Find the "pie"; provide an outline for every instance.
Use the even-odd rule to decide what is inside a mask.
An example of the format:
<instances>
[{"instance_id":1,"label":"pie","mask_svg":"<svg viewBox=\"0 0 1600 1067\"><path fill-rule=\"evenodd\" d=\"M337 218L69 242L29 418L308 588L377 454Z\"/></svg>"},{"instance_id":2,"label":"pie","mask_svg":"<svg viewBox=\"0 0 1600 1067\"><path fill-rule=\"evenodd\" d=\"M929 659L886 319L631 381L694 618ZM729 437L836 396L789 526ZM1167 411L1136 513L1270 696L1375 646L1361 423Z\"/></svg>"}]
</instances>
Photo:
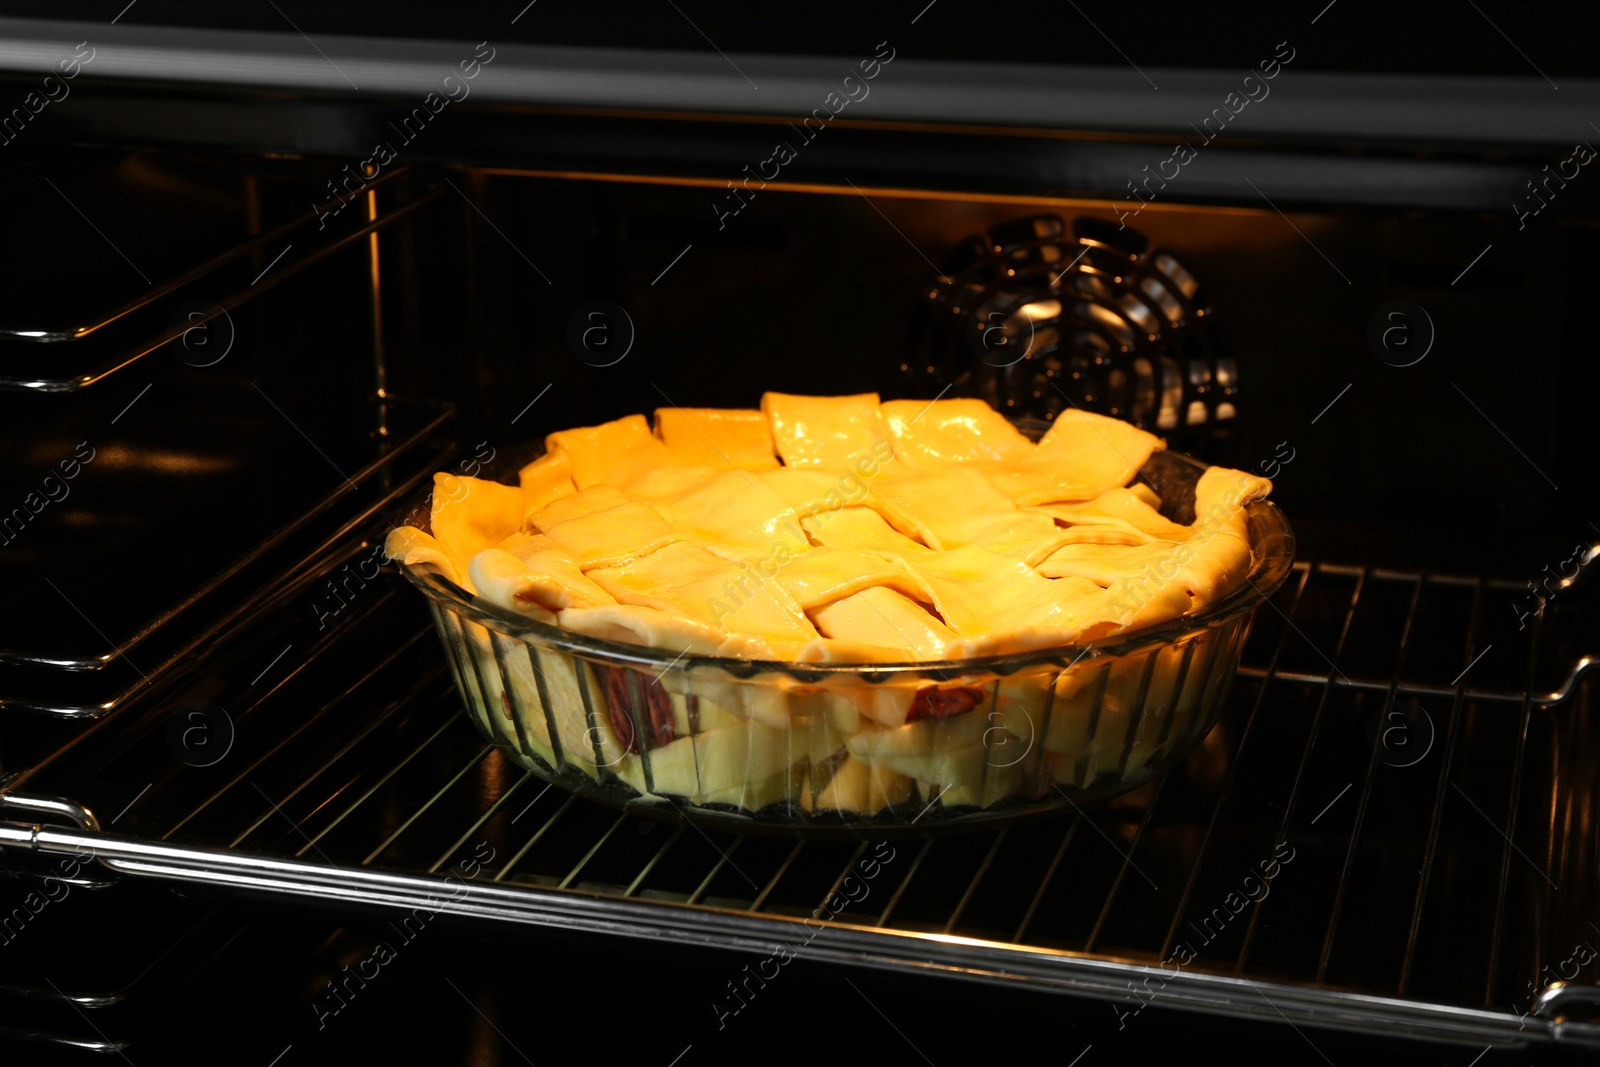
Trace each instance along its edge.
<instances>
[{"instance_id":1,"label":"pie","mask_svg":"<svg viewBox=\"0 0 1600 1067\"><path fill-rule=\"evenodd\" d=\"M1172 522L1138 472L1165 443L1122 421L1069 408L1035 442L978 399L880 401L876 394L824 397L766 393L759 410L669 408L548 435L545 454L521 470L517 486L443 473L435 475L429 530L406 526L391 532L385 551L408 565L425 563L481 601L579 635L649 647L668 659L707 656L790 664L907 664L1059 648L1192 615L1240 588L1253 562L1245 506L1268 495L1270 481L1237 470L1207 467L1194 489L1194 523ZM638 792L753 810L778 802L869 814L929 794L980 806L1083 771L1100 729L1117 729L1115 762L1126 765L1137 738L1133 693L1165 702L1170 716L1204 696L1193 662L1226 652L1172 647L1138 657L1138 669L1100 662L1072 671L931 682L921 671L870 685L775 671L749 678L695 669L650 672L603 666L529 642L527 655L506 655L481 625L462 622L471 655L488 657L457 679L493 711L495 704L542 760L621 780ZM1093 678L1094 724L1063 711ZM997 771L996 741L1039 753Z\"/></svg>"}]
</instances>

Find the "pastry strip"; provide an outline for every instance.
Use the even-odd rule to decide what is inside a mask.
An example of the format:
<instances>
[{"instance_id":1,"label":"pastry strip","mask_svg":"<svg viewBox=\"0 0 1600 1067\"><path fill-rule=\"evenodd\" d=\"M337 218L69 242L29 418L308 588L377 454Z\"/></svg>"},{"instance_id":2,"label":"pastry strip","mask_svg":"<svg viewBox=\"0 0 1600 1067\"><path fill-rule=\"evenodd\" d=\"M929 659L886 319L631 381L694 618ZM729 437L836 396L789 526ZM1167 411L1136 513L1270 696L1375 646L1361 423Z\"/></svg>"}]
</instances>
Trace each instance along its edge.
<instances>
[{"instance_id":1,"label":"pastry strip","mask_svg":"<svg viewBox=\"0 0 1600 1067\"><path fill-rule=\"evenodd\" d=\"M740 409L679 408L658 408L655 413L655 433L683 463L724 469L737 468L752 470L772 469L779 465L772 435L766 416L760 410Z\"/></svg>"},{"instance_id":2,"label":"pastry strip","mask_svg":"<svg viewBox=\"0 0 1600 1067\"><path fill-rule=\"evenodd\" d=\"M858 459L872 454L875 445L888 443L888 433L881 416L878 394L873 393L834 397L805 396L768 392L762 398L762 411L767 416L777 451L786 467L825 466L846 470Z\"/></svg>"},{"instance_id":3,"label":"pastry strip","mask_svg":"<svg viewBox=\"0 0 1600 1067\"><path fill-rule=\"evenodd\" d=\"M883 420L890 435L896 457L915 470L943 470L951 464L976 460L1021 461L1034 452L1034 445L1001 415L982 400L971 398L887 401L880 406Z\"/></svg>"}]
</instances>

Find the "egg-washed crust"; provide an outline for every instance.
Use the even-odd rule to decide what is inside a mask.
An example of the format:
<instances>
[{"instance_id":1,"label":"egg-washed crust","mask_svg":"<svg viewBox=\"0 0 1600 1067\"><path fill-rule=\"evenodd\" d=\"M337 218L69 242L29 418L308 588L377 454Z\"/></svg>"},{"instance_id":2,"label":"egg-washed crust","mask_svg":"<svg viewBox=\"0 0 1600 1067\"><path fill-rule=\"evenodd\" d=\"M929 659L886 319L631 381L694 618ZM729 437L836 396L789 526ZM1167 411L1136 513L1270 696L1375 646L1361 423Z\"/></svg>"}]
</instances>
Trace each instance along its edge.
<instances>
[{"instance_id":1,"label":"egg-washed crust","mask_svg":"<svg viewBox=\"0 0 1600 1067\"><path fill-rule=\"evenodd\" d=\"M1226 468L1208 468L1196 487L1196 521L1186 527L1164 518L1149 487L1128 484L1164 441L1121 421L1069 408L1035 445L982 402L969 399L880 402L875 393L825 398L767 393L759 410L661 409L652 425L641 415L548 435L546 455L522 469L518 486L437 474L430 535L409 527L393 530L385 546L392 559L435 565L464 587L500 607L573 630L678 652L685 649L801 663L924 661L1056 646L1144 627L1197 611L1239 587L1252 564L1243 508L1271 492L1269 480Z\"/></svg>"}]
</instances>

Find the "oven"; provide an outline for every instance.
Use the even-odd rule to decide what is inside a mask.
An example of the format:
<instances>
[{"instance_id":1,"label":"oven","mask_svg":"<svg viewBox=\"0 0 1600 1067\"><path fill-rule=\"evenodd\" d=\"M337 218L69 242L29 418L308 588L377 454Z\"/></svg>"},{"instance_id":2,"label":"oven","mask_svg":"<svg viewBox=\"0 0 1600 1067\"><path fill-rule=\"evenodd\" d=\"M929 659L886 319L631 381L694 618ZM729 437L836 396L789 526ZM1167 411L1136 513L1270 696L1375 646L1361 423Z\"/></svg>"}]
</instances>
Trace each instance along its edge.
<instances>
[{"instance_id":1,"label":"oven","mask_svg":"<svg viewBox=\"0 0 1600 1067\"><path fill-rule=\"evenodd\" d=\"M319 1062L350 1054L494 1064L635 1052L667 1064L856 1053L906 1061L1045 1049L1066 1062L1188 1050L1207 1040L1298 1059L1573 1059L1600 1045L1600 893L1591 566L1600 538L1588 405L1600 388L1586 301L1600 285L1600 179L1591 175L1600 93L1575 42L1483 6L1436 25L1404 13L1374 42L1368 16L1341 5L1146 25L1135 12L1019 5L1005 16L942 2L758 23L733 5L627 5L605 15L544 4L399 5L387 14L141 0L71 16L23 2L0 20L0 175L9 205L0 340L3 614L0 627L0 1040L22 1060L184 1062L214 1047L245 1063ZM520 768L472 728L426 608L380 551L439 469L474 474L550 431L675 404L750 407L765 391L983 397L1015 417L1050 417L1069 404L1140 421L1196 457L1267 475L1299 541L1292 575L1256 616L1221 721L1176 770L1096 808L972 833L818 841L659 822L569 796ZM817 915L851 873L871 869L865 896L828 922Z\"/></svg>"}]
</instances>

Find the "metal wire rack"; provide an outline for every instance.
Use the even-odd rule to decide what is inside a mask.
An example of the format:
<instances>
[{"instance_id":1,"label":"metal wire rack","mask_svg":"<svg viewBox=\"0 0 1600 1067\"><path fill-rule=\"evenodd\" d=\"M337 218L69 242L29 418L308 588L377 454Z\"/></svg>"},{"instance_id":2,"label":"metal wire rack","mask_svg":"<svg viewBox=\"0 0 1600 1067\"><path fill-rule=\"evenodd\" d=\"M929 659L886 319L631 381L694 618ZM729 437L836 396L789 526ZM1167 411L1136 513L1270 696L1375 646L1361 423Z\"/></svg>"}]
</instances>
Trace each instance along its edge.
<instances>
[{"instance_id":1,"label":"metal wire rack","mask_svg":"<svg viewBox=\"0 0 1600 1067\"><path fill-rule=\"evenodd\" d=\"M121 1052L137 1044L137 1015L178 996L188 976L239 934L239 920L207 907L197 908L153 883L122 879L113 891L114 905L104 910L53 908L42 910L26 927L7 931L8 982L0 983L0 1037L99 1052ZM62 959L61 943L84 935L101 939L103 951L72 961ZM36 892L36 884L18 880L9 895L0 895L0 908L11 918L25 893ZM130 930L125 916L136 910L151 921Z\"/></svg>"},{"instance_id":2,"label":"metal wire rack","mask_svg":"<svg viewBox=\"0 0 1600 1067\"><path fill-rule=\"evenodd\" d=\"M46 393L74 392L94 384L144 358L333 255L355 245L442 196L441 190L417 187L406 171L396 170L369 182L366 221L348 232L321 234L325 224L314 210L249 239L195 267L154 285L132 300L84 314L71 324L25 323L20 325L0 324L0 341L33 342L24 348L39 348L49 353L43 361L23 363L25 353L19 350L0 378L0 390ZM143 314L190 290L199 282L230 287L226 295L195 316L153 327ZM250 256L281 240L288 243L279 259L257 274ZM118 333L107 348L96 348L88 343L91 336ZM306 251L294 256L287 255L297 242Z\"/></svg>"},{"instance_id":3,"label":"metal wire rack","mask_svg":"<svg viewBox=\"0 0 1600 1067\"><path fill-rule=\"evenodd\" d=\"M70 796L78 827L57 826L35 806L0 826L0 844L43 851L90 848L110 870L237 891L268 892L657 940L682 940L765 956L779 943L811 957L1045 988L1134 1004L1145 1000L1248 1017L1487 1044L1556 1039L1600 1044L1600 1028L1583 1017L1596 989L1592 968L1568 978L1564 967L1597 918L1593 832L1592 689L1581 662L1548 701L1534 691L1540 619L1525 652L1479 646L1492 581L1304 563L1258 618L1225 719L1179 770L1100 809L980 834L875 844L742 836L654 822L552 791L490 747L462 714L422 606L394 584L372 589L328 632L304 636L305 622L258 622L249 634L218 636L207 669L134 708L93 723L65 751L16 779L0 804L35 796ZM205 769L181 763L164 744L171 707L195 691L227 707L238 732L229 758ZM308 650L266 684L247 683L263 655L292 631ZM117 834L100 831L91 812L120 810ZM1414 748L1373 742L1403 725Z\"/></svg>"},{"instance_id":4,"label":"metal wire rack","mask_svg":"<svg viewBox=\"0 0 1600 1067\"><path fill-rule=\"evenodd\" d=\"M393 397L388 403L414 416L404 420L404 433L395 433L384 452L353 473L319 501L173 603L165 606L107 653L88 654L0 649L0 664L79 673L99 672L149 646L156 647L145 671L113 692L88 701L39 700L10 695L0 696L0 710L26 710L68 719L98 718L117 708L171 668L184 663L219 630L243 623L266 608L281 585L260 580L263 569L294 559L287 574L308 574L317 559L347 551L347 543L371 525L375 516L391 511L446 458L448 449L439 447L434 433L453 414L450 404ZM195 626L191 618L209 612L206 624ZM17 675L10 675L7 687L17 685Z\"/></svg>"},{"instance_id":5,"label":"metal wire rack","mask_svg":"<svg viewBox=\"0 0 1600 1067\"><path fill-rule=\"evenodd\" d=\"M294 516L211 574L196 570L198 583L175 599L152 602L108 652L82 653L30 632L26 636L47 647L0 649L0 711L27 711L67 720L92 720L112 712L203 651L215 633L248 624L272 608L276 598L332 555L347 556L351 542L436 468L454 446L437 438L437 430L454 412L450 402L399 396L388 392L379 306L376 233L438 198L438 191L400 167L366 182L366 213L354 226L323 233L325 220L313 209L158 282L132 298L73 310L66 320L0 323L0 343L9 344L10 370L0 376L0 390L72 392L101 380L345 249L366 240L372 286L375 448L363 450L356 469L320 499L295 502ZM197 295L202 282L207 292L229 294L188 318L156 325L174 298ZM249 215L260 219L260 189L249 183ZM268 263L269 250L282 244L284 251ZM144 665L133 666L135 652Z\"/></svg>"}]
</instances>

